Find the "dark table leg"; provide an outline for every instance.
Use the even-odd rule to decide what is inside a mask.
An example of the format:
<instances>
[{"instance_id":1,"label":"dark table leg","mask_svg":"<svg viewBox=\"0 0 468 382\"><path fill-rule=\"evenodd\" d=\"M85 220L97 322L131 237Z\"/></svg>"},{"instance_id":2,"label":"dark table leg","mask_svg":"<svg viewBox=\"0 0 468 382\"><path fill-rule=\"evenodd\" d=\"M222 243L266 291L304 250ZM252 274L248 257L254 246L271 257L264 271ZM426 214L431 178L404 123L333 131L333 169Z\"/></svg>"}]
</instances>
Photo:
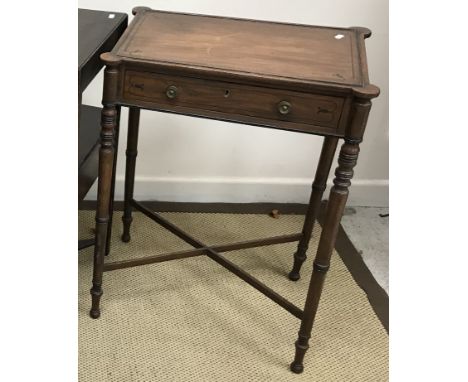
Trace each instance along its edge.
<instances>
[{"instance_id":1,"label":"dark table leg","mask_svg":"<svg viewBox=\"0 0 468 382\"><path fill-rule=\"evenodd\" d=\"M313 267L313 271L305 304L304 313L299 332L298 340L296 342L296 351L295 358L291 365L291 370L296 373L301 373L303 370L303 362L304 356L308 348L308 344L313 324L317 311L326 273L329 268L331 255L333 251L337 233L348 195L348 190L353 173L353 168L357 161L359 150L359 145L346 140L341 149L338 161L339 165L335 173L334 185L331 190L324 225L322 231L316 256Z\"/></svg>"},{"instance_id":2,"label":"dark table leg","mask_svg":"<svg viewBox=\"0 0 468 382\"><path fill-rule=\"evenodd\" d=\"M371 106L371 101L364 99L356 99L352 106L353 118L348 128L344 143L341 148L338 160L338 166L335 173L334 185L331 190L325 218L316 255L313 266L313 271L306 299L303 316L297 340L295 344L296 348L295 357L289 368L294 372L300 374L303 370L303 360L307 350L312 328L317 311L326 273L329 269L331 256L334 248L339 226L345 207L353 175L359 152L359 144L362 138Z\"/></svg>"},{"instance_id":3,"label":"dark table leg","mask_svg":"<svg viewBox=\"0 0 468 382\"><path fill-rule=\"evenodd\" d=\"M109 209L109 214L110 212L108 227L107 231L106 248L105 255L107 256L110 251L110 244L112 233L113 212L113 208L115 188L116 166L117 166L118 150L119 136L120 114L121 108L119 104L117 107L116 105L117 111L117 115L115 131L114 136L114 159L112 172L111 189Z\"/></svg>"},{"instance_id":4,"label":"dark table leg","mask_svg":"<svg viewBox=\"0 0 468 382\"><path fill-rule=\"evenodd\" d=\"M127 141L126 160L125 181L124 202L123 227L122 242L130 242L130 227L132 220L132 207L130 202L133 198L134 188L135 172L137 152L139 127L140 109L132 107L129 110L128 136Z\"/></svg>"},{"instance_id":5,"label":"dark table leg","mask_svg":"<svg viewBox=\"0 0 468 382\"><path fill-rule=\"evenodd\" d=\"M299 280L300 276L300 270L303 263L306 259L306 252L308 248L315 222L318 215L323 194L326 188L326 184L337 146L338 138L334 137L325 137L324 140L313 184L308 208L302 231L303 235L302 239L299 241L297 249L294 255L294 262L293 267L289 275L289 279L295 281Z\"/></svg>"},{"instance_id":6,"label":"dark table leg","mask_svg":"<svg viewBox=\"0 0 468 382\"><path fill-rule=\"evenodd\" d=\"M103 107L101 114L101 141L99 157L98 192L97 199L96 222L96 238L94 254L93 275L92 287L90 292L92 297L92 307L90 313L91 318L97 318L101 315L99 306L102 293L102 280L104 260L107 238L108 226L110 215L112 179L112 175L114 166L114 150L115 134L117 127L118 108L115 104L113 100L115 96L114 92L118 80L117 76L119 72L112 66L108 65L105 70L104 76Z\"/></svg>"}]
</instances>

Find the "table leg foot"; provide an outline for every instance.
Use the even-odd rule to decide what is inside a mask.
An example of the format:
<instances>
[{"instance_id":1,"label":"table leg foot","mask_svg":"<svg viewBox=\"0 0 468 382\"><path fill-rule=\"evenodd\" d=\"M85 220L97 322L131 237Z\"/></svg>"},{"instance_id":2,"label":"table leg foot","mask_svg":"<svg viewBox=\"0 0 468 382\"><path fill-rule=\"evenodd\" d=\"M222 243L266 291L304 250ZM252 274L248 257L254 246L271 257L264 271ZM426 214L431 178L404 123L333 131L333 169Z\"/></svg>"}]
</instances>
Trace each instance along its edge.
<instances>
[{"instance_id":1,"label":"table leg foot","mask_svg":"<svg viewBox=\"0 0 468 382\"><path fill-rule=\"evenodd\" d=\"M123 233L121 237L121 240L125 243L126 243L130 242L131 238L130 233L130 228L133 218L131 217L129 218L125 216L122 217L123 225Z\"/></svg>"},{"instance_id":2,"label":"table leg foot","mask_svg":"<svg viewBox=\"0 0 468 382\"><path fill-rule=\"evenodd\" d=\"M295 344L295 348L296 348L294 361L290 365L290 370L295 373L298 374L302 373L304 369L303 362L304 357L309 347L308 342L311 336L299 334L298 339Z\"/></svg>"},{"instance_id":3,"label":"table leg foot","mask_svg":"<svg viewBox=\"0 0 468 382\"><path fill-rule=\"evenodd\" d=\"M100 311L99 309L97 310L90 310L90 317L94 319L98 319L100 316Z\"/></svg>"},{"instance_id":4,"label":"table leg foot","mask_svg":"<svg viewBox=\"0 0 468 382\"><path fill-rule=\"evenodd\" d=\"M300 278L300 274L296 272L291 271L288 276L288 278L292 281L298 281Z\"/></svg>"},{"instance_id":5,"label":"table leg foot","mask_svg":"<svg viewBox=\"0 0 468 382\"><path fill-rule=\"evenodd\" d=\"M102 294L103 294L102 289L100 286L93 286L93 287L90 292L92 297L92 307L89 314L91 318L96 319L100 317L100 307L99 307Z\"/></svg>"},{"instance_id":6,"label":"table leg foot","mask_svg":"<svg viewBox=\"0 0 468 382\"><path fill-rule=\"evenodd\" d=\"M303 364L292 362L290 366L290 369L293 373L300 374L303 372L304 368Z\"/></svg>"},{"instance_id":7,"label":"table leg foot","mask_svg":"<svg viewBox=\"0 0 468 382\"><path fill-rule=\"evenodd\" d=\"M129 234L123 234L121 237L122 242L126 243L130 242L131 238Z\"/></svg>"},{"instance_id":8,"label":"table leg foot","mask_svg":"<svg viewBox=\"0 0 468 382\"><path fill-rule=\"evenodd\" d=\"M294 261L293 268L290 272L288 276L291 281L298 281L300 278L300 270L302 265L306 259L306 257L305 253L303 254L296 252L294 255Z\"/></svg>"}]
</instances>

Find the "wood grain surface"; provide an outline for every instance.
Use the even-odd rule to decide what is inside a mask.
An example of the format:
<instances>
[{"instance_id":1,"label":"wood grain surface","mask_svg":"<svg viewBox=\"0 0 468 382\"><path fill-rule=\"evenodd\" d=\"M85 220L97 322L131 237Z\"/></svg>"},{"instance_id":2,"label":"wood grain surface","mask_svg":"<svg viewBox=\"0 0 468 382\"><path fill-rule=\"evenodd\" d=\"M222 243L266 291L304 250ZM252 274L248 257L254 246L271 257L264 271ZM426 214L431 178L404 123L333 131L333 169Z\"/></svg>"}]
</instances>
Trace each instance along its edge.
<instances>
[{"instance_id":1,"label":"wood grain surface","mask_svg":"<svg viewBox=\"0 0 468 382\"><path fill-rule=\"evenodd\" d=\"M358 29L333 28L218 17L212 16L183 14L150 10L137 15L138 19L132 23L124 40L113 53L119 56L148 61L172 63L199 67L220 69L231 71L352 85L362 85L363 78L359 64Z\"/></svg>"}]
</instances>

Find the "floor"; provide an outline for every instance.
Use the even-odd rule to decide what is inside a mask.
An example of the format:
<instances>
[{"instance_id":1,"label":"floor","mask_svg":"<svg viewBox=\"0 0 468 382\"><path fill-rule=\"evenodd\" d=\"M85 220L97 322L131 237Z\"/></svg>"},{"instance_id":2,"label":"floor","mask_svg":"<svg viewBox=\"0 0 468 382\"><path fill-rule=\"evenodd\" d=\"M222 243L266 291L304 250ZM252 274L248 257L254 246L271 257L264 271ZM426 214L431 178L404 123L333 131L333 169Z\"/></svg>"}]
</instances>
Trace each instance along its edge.
<instances>
[{"instance_id":1,"label":"floor","mask_svg":"<svg viewBox=\"0 0 468 382\"><path fill-rule=\"evenodd\" d=\"M90 297L89 291L93 265L93 248L87 248L79 255L78 307L79 339L79 380L83 382L158 381L222 382L253 381L277 382L322 381L370 382L388 381L388 335L372 308L367 295L359 286L338 254L334 254L324 290L306 358L304 374L296 375L289 371L299 324L297 319L236 276L205 256L194 257L104 273L104 294L101 300L102 314L98 321L89 319ZM247 239L299 233L305 218L301 215L284 215L275 220L266 214L249 215L245 214L162 213L165 218L203 242L225 244ZM297 306L303 306L313 267L310 259L302 269L300 281L291 282L287 276L297 243L291 243L246 249L224 254L228 259ZM112 231L112 250L106 263L151 256L192 248L175 236L140 213L133 214L132 239L128 244L120 240L122 212L117 212L114 218L117 228ZM86 235L94 220L94 211L84 211L79 214L80 237ZM315 226L316 232L310 243L310 253L316 253L320 235L320 226Z\"/></svg>"},{"instance_id":2,"label":"floor","mask_svg":"<svg viewBox=\"0 0 468 382\"><path fill-rule=\"evenodd\" d=\"M361 254L364 261L374 276L376 280L388 294L389 292L389 216L382 217L378 214L388 214L389 208L365 207L347 207L342 220L342 224L346 232L356 248Z\"/></svg>"}]
</instances>

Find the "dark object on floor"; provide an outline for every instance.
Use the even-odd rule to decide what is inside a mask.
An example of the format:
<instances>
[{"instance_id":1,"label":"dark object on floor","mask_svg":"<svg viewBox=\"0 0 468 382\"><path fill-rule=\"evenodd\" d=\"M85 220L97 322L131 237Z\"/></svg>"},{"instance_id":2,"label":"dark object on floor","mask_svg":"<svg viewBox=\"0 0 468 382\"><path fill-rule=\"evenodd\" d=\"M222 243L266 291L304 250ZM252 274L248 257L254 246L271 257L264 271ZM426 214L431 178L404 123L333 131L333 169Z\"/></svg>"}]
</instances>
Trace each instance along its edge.
<instances>
[{"instance_id":1,"label":"dark object on floor","mask_svg":"<svg viewBox=\"0 0 468 382\"><path fill-rule=\"evenodd\" d=\"M279 219L280 213L279 215L279 210L277 209L273 209L270 213L269 215L273 218L278 219Z\"/></svg>"},{"instance_id":2,"label":"dark object on floor","mask_svg":"<svg viewBox=\"0 0 468 382\"><path fill-rule=\"evenodd\" d=\"M389 217L389 213L385 214L379 214L380 217L384 218L385 217Z\"/></svg>"}]
</instances>

